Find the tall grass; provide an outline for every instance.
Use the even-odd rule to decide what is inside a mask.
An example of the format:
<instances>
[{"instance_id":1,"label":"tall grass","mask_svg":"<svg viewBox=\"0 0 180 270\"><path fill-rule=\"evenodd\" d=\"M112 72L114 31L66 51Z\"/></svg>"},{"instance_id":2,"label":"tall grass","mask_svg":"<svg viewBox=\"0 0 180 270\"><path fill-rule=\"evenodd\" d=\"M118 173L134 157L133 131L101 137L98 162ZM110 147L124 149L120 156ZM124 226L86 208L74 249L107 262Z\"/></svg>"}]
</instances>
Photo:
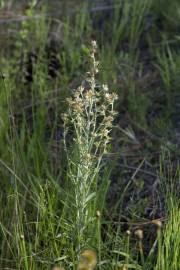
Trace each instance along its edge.
<instances>
[{"instance_id":1,"label":"tall grass","mask_svg":"<svg viewBox=\"0 0 180 270\"><path fill-rule=\"evenodd\" d=\"M179 199L173 195L169 197L168 198L167 206L169 211L169 212L167 224L165 226L162 239L159 239L161 242L159 246L157 264L154 269L157 270L164 269L164 270L168 269L177 270L179 269L180 261L179 257L180 255L179 247L180 243L179 237L178 237L180 233L180 226L179 222L180 218L180 214Z\"/></svg>"}]
</instances>

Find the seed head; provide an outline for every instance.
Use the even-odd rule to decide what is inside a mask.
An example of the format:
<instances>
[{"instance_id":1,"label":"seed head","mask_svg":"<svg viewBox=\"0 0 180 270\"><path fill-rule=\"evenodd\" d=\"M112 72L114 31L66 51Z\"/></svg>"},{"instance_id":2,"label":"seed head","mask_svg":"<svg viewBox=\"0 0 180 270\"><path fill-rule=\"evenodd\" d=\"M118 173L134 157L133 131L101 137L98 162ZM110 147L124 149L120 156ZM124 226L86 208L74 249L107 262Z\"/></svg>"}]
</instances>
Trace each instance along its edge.
<instances>
[{"instance_id":1,"label":"seed head","mask_svg":"<svg viewBox=\"0 0 180 270\"><path fill-rule=\"evenodd\" d=\"M125 266L123 266L122 270L127 270L129 269Z\"/></svg>"},{"instance_id":2,"label":"seed head","mask_svg":"<svg viewBox=\"0 0 180 270\"><path fill-rule=\"evenodd\" d=\"M140 240L144 239L143 238L143 230L139 229L137 229L136 231L135 229L134 235Z\"/></svg>"},{"instance_id":3,"label":"seed head","mask_svg":"<svg viewBox=\"0 0 180 270\"><path fill-rule=\"evenodd\" d=\"M80 259L80 261L78 265L78 270L93 270L95 267L97 263L97 257L96 253L92 250L86 250L81 254Z\"/></svg>"},{"instance_id":4,"label":"seed head","mask_svg":"<svg viewBox=\"0 0 180 270\"><path fill-rule=\"evenodd\" d=\"M53 270L65 270L64 267L58 266L54 266L50 269Z\"/></svg>"},{"instance_id":5,"label":"seed head","mask_svg":"<svg viewBox=\"0 0 180 270\"><path fill-rule=\"evenodd\" d=\"M157 229L161 229L162 227L162 222L159 220L153 220L151 223L155 225L156 225Z\"/></svg>"},{"instance_id":6,"label":"seed head","mask_svg":"<svg viewBox=\"0 0 180 270\"><path fill-rule=\"evenodd\" d=\"M109 88L108 90L108 85L107 84L103 84L102 86L102 90L103 88L104 92L108 92Z\"/></svg>"},{"instance_id":7,"label":"seed head","mask_svg":"<svg viewBox=\"0 0 180 270\"><path fill-rule=\"evenodd\" d=\"M83 263L79 263L78 266L77 270L90 270L90 268L86 265L88 264Z\"/></svg>"}]
</instances>

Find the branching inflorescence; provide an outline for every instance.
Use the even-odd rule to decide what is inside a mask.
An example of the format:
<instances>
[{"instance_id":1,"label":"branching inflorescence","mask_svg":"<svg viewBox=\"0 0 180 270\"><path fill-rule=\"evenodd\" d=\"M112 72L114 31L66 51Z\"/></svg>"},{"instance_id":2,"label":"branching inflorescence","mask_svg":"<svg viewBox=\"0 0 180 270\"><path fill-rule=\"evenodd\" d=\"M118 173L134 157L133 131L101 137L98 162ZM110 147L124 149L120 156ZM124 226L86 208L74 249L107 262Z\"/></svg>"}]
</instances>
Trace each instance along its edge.
<instances>
[{"instance_id":1,"label":"branching inflorescence","mask_svg":"<svg viewBox=\"0 0 180 270\"><path fill-rule=\"evenodd\" d=\"M95 56L97 52L97 45L95 41L92 41L90 51L89 49L90 69L87 73L86 82L86 88L82 85L74 92L73 97L67 99L68 105L68 112L64 116L64 142L66 146L67 138L66 136L71 125L73 128L73 151L70 152L66 147L68 165L68 177L72 185L73 195L74 200L73 204L74 208L73 212L74 214L75 234L77 237L76 241L78 242L78 254L87 243L89 232L92 228L89 224L93 224L92 215L93 208L97 185L97 179L100 169L102 158L107 151L107 147L110 140L110 132L112 128L112 123L115 115L114 106L114 102L117 98L116 93L110 93L107 85L98 85L96 81L96 77L99 71L99 62L97 62Z\"/></svg>"}]
</instances>

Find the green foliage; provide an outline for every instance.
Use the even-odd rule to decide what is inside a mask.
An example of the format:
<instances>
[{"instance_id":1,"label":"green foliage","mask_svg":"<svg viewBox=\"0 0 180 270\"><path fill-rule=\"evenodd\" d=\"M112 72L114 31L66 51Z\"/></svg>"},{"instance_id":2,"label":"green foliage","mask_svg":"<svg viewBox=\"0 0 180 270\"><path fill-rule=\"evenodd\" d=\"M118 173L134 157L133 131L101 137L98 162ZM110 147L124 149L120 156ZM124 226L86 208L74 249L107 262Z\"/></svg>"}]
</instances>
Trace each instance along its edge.
<instances>
[{"instance_id":1,"label":"green foliage","mask_svg":"<svg viewBox=\"0 0 180 270\"><path fill-rule=\"evenodd\" d=\"M159 240L160 242L158 254L157 263L155 270L159 270L163 269L165 270L171 268L172 270L176 270L179 269L180 259L180 253L179 249L180 241L178 236L180 233L180 214L179 199L173 194L170 195L172 196L168 196L167 201L167 205L169 213L168 214L168 220L163 233L163 242L161 238Z\"/></svg>"},{"instance_id":2,"label":"green foliage","mask_svg":"<svg viewBox=\"0 0 180 270\"><path fill-rule=\"evenodd\" d=\"M151 1L134 0L130 3L129 1L115 1L117 6L115 9L114 16L112 32L112 46L113 50L119 49L120 45L124 40L127 42L127 46L129 46L130 52L133 54L138 48L138 44L140 40L140 38L144 30L145 24L145 20L151 5Z\"/></svg>"}]
</instances>

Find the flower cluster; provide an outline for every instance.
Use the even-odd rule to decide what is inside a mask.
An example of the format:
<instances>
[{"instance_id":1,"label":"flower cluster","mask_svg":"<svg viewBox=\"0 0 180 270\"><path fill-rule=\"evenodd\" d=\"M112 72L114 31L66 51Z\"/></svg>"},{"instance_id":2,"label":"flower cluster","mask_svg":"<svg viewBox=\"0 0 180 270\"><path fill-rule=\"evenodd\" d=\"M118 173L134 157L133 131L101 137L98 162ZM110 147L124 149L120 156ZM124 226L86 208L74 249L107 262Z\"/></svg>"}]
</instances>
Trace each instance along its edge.
<instances>
[{"instance_id":1,"label":"flower cluster","mask_svg":"<svg viewBox=\"0 0 180 270\"><path fill-rule=\"evenodd\" d=\"M63 115L64 121L64 142L66 146L66 136L69 131L68 128L69 126L73 127L73 148L72 146L73 151L69 152L66 147L68 158L68 176L72 184L74 193L72 197L75 198L73 213L76 219L72 221L75 226L75 237L77 237L76 242L78 242L78 254L84 247L84 235L88 234L87 229L90 223L92 224L92 214L89 213L90 205L93 200L93 194L95 193L94 186L95 188L99 172L103 155L107 152L107 146L110 141L110 132L112 128L112 125L115 114L114 109L114 102L117 98L116 93L110 93L107 85L98 86L96 78L98 72L99 62L97 62L95 57L97 50L97 45L95 41L92 41L91 47L89 54L90 69L86 77L86 87L83 85L79 86L73 93L73 96L67 99L68 107L67 113Z\"/></svg>"},{"instance_id":2,"label":"flower cluster","mask_svg":"<svg viewBox=\"0 0 180 270\"><path fill-rule=\"evenodd\" d=\"M80 270L93 270L95 267L97 263L97 257L96 253L92 250L86 250L81 254L77 269Z\"/></svg>"},{"instance_id":3,"label":"flower cluster","mask_svg":"<svg viewBox=\"0 0 180 270\"><path fill-rule=\"evenodd\" d=\"M73 97L67 99L68 105L69 110L67 115L63 115L67 123L68 116L71 123L73 123L75 130L75 139L78 145L84 145L88 146L87 151L93 155L97 155L99 153L100 157L106 151L106 147L110 140L109 134L111 130L113 121L115 114L113 106L117 96L115 93L110 93L107 85L103 85L100 87L96 85L96 75L99 71L98 67L100 63L96 61L95 56L97 49L97 45L95 41L92 41L92 45L90 53L90 65L91 67L89 72L87 72L87 76L86 80L88 84L87 89L81 85L74 93Z\"/></svg>"}]
</instances>

